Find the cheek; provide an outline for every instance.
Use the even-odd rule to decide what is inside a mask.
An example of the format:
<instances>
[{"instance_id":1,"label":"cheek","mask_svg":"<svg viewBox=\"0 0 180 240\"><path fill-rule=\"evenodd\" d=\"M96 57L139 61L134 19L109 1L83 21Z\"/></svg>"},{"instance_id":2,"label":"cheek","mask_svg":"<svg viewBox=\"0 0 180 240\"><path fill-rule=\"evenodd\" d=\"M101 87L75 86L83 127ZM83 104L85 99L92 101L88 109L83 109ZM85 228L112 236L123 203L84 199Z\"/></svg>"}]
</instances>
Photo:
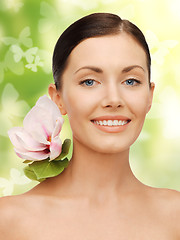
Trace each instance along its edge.
<instances>
[{"instance_id":1,"label":"cheek","mask_svg":"<svg viewBox=\"0 0 180 240\"><path fill-rule=\"evenodd\" d=\"M64 99L65 106L70 123L72 127L78 123L81 123L82 126L83 122L83 118L87 120L90 115L94 105L93 98L92 98L87 94L80 92L76 91L72 91L68 90L68 91L65 98Z\"/></svg>"},{"instance_id":2,"label":"cheek","mask_svg":"<svg viewBox=\"0 0 180 240\"><path fill-rule=\"evenodd\" d=\"M133 94L132 93L130 98L127 98L127 104L128 106L136 117L140 117L144 118L146 115L148 111L149 103L149 92L145 91L140 91L138 92Z\"/></svg>"},{"instance_id":3,"label":"cheek","mask_svg":"<svg viewBox=\"0 0 180 240\"><path fill-rule=\"evenodd\" d=\"M65 101L67 109L71 115L71 111L72 112L78 111L78 113L85 114L91 111L97 105L98 99L97 99L99 94L95 91L85 90L81 91L83 90L79 88L70 90L68 90Z\"/></svg>"}]
</instances>

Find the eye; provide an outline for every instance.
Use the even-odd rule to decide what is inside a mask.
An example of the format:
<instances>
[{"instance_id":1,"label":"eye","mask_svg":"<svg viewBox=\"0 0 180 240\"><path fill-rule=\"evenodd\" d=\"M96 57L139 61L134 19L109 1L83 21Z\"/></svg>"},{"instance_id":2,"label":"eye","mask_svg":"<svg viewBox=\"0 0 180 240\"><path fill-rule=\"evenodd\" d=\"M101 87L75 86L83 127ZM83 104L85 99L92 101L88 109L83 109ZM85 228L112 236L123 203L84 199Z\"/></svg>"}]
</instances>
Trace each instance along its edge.
<instances>
[{"instance_id":1,"label":"eye","mask_svg":"<svg viewBox=\"0 0 180 240\"><path fill-rule=\"evenodd\" d=\"M92 86L94 85L95 81L96 80L90 79L86 79L88 80L84 80L80 82L81 85Z\"/></svg>"},{"instance_id":2,"label":"eye","mask_svg":"<svg viewBox=\"0 0 180 240\"><path fill-rule=\"evenodd\" d=\"M133 79L127 79L125 82L126 85L133 86L137 85L141 83L139 80L135 79L131 78Z\"/></svg>"}]
</instances>

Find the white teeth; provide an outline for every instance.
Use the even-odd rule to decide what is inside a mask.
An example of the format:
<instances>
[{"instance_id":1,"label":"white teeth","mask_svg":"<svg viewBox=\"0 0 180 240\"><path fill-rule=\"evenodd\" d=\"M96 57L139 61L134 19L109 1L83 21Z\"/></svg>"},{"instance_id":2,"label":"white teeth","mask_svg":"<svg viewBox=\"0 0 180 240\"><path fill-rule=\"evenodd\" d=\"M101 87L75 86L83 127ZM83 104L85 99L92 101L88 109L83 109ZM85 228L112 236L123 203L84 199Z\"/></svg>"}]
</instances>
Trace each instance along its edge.
<instances>
[{"instance_id":1,"label":"white teeth","mask_svg":"<svg viewBox=\"0 0 180 240\"><path fill-rule=\"evenodd\" d=\"M119 121L118 120L114 120L113 123L114 126L118 125Z\"/></svg>"},{"instance_id":2,"label":"white teeth","mask_svg":"<svg viewBox=\"0 0 180 240\"><path fill-rule=\"evenodd\" d=\"M118 123L118 125L123 125L123 121L120 120Z\"/></svg>"},{"instance_id":3,"label":"white teeth","mask_svg":"<svg viewBox=\"0 0 180 240\"><path fill-rule=\"evenodd\" d=\"M103 120L102 123L102 125L108 125L106 120Z\"/></svg>"},{"instance_id":4,"label":"white teeth","mask_svg":"<svg viewBox=\"0 0 180 240\"><path fill-rule=\"evenodd\" d=\"M103 125L103 122L101 121L99 121L100 125Z\"/></svg>"},{"instance_id":5,"label":"white teeth","mask_svg":"<svg viewBox=\"0 0 180 240\"><path fill-rule=\"evenodd\" d=\"M124 120L125 121L119 120L105 120L101 121L94 121L95 124L103 126L122 126L128 123L128 121Z\"/></svg>"},{"instance_id":6,"label":"white teeth","mask_svg":"<svg viewBox=\"0 0 180 240\"><path fill-rule=\"evenodd\" d=\"M112 126L113 125L113 121L112 120L108 120L107 123L108 126Z\"/></svg>"}]
</instances>

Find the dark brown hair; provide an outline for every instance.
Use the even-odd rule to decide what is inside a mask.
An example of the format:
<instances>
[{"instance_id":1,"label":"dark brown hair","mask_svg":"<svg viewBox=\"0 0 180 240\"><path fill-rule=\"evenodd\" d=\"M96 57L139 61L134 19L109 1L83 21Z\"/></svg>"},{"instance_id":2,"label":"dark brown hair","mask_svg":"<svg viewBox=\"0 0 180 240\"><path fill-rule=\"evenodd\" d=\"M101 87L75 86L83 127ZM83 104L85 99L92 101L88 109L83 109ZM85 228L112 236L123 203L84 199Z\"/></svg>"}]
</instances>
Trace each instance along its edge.
<instances>
[{"instance_id":1,"label":"dark brown hair","mask_svg":"<svg viewBox=\"0 0 180 240\"><path fill-rule=\"evenodd\" d=\"M68 57L73 49L81 42L86 39L93 37L97 37L109 35L117 34L123 31L130 35L141 45L145 52L147 57L147 64L149 76L149 82L150 84L151 62L151 58L149 48L145 38L143 34L139 28L128 20L123 20L118 16L114 14L106 13L95 13L84 17L78 20L69 26L62 34L59 38L55 46L53 57L53 75L56 87L57 90L61 89L62 85L62 81L61 77L66 66L67 61Z\"/></svg>"}]
</instances>

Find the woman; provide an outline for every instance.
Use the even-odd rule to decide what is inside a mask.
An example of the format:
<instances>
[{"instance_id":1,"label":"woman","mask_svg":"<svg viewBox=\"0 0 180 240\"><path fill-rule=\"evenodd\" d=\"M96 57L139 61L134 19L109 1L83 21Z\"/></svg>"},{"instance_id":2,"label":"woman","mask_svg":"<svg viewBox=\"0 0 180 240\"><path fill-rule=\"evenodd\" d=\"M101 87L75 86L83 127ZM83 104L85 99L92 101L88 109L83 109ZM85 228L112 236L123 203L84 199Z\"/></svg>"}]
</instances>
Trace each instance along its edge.
<instances>
[{"instance_id":1,"label":"woman","mask_svg":"<svg viewBox=\"0 0 180 240\"><path fill-rule=\"evenodd\" d=\"M129 163L129 149L140 134L146 115L151 107L154 88L154 83L150 81L150 69L151 61L148 46L142 33L135 25L126 20L121 20L117 15L102 13L96 13L85 17L72 24L60 37L55 47L53 59L53 71L55 83L49 85L49 94L51 98L57 105L63 115L67 114L69 119L73 134L73 154L69 165L63 173L56 177L46 180L30 191L18 196L3 198L0 203L1 210L0 231L3 240L8 239L67 239L110 239L114 240L125 239L154 239L173 240L180 239L180 197L178 192L172 190L152 188L143 184L133 175Z\"/></svg>"}]
</instances>

